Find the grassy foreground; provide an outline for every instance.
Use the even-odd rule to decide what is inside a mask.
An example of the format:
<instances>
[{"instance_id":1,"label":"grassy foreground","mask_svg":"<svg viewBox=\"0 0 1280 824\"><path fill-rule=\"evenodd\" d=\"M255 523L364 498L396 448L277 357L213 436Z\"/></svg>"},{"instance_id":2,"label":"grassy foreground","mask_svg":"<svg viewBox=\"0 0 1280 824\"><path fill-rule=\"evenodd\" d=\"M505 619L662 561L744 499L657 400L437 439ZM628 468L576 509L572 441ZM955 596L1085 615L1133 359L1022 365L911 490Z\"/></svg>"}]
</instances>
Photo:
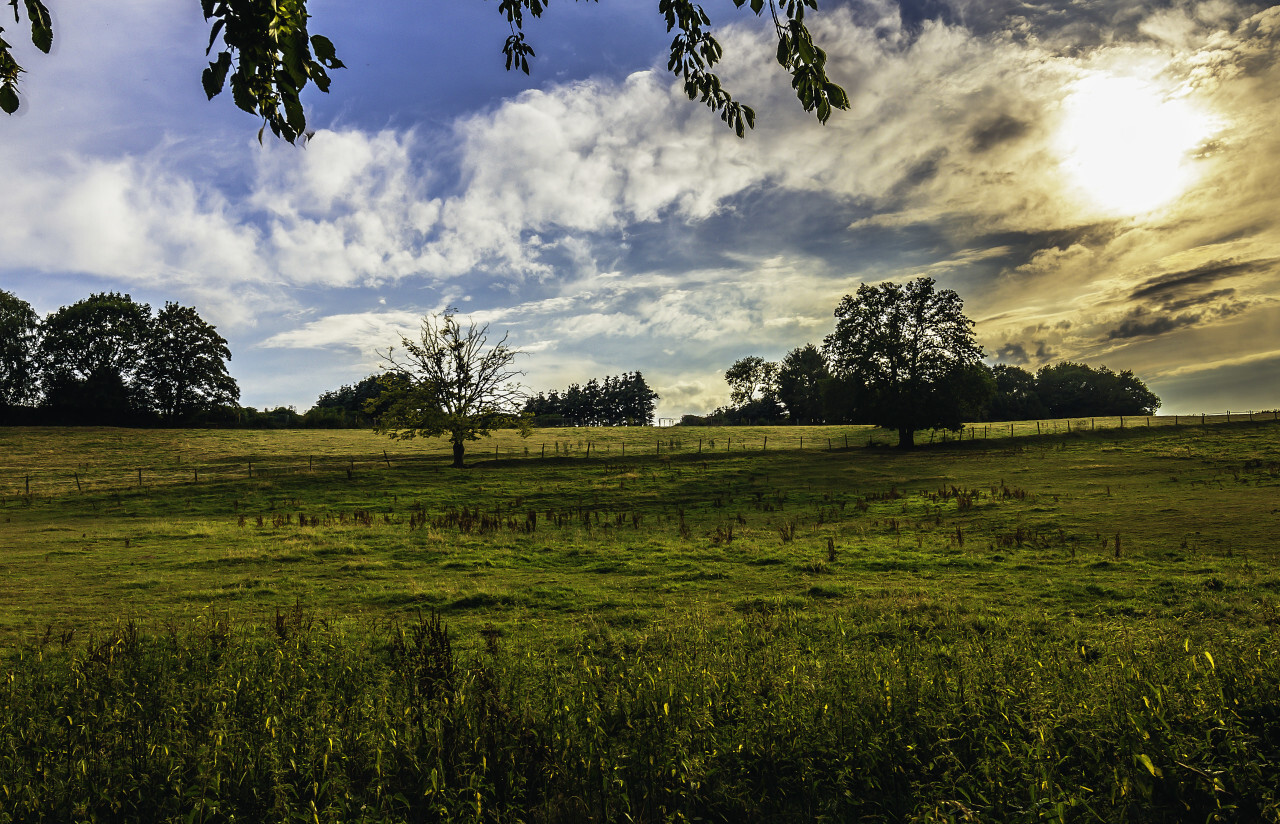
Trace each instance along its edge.
<instances>
[{"instance_id":1,"label":"grassy foreground","mask_svg":"<svg viewBox=\"0 0 1280 824\"><path fill-rule=\"evenodd\" d=\"M452 472L439 444L392 444L363 432L222 433L101 430L0 430L0 632L8 647L0 693L0 822L85 820L554 821L616 820L1059 821L1280 820L1280 644L1273 638L1280 596L1276 541L1280 426L1260 423L1111 430L950 444L908 454L864 447L877 433L855 428L808 429L803 451L795 429L553 432L476 444L471 470Z\"/></svg>"}]
</instances>

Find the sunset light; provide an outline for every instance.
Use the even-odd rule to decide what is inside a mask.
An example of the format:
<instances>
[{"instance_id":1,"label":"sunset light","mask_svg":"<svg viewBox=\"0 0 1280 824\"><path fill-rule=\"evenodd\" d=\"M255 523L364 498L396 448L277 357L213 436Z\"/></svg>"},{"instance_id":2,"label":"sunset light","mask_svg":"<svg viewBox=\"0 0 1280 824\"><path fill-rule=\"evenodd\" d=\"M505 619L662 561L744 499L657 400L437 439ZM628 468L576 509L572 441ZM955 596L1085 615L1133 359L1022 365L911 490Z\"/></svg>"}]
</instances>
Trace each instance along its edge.
<instances>
[{"instance_id":1,"label":"sunset light","mask_svg":"<svg viewBox=\"0 0 1280 824\"><path fill-rule=\"evenodd\" d=\"M1185 98L1172 98L1150 83L1136 78L1099 74L1077 81L1064 101L1064 114L1055 145L1061 157L1062 167L1083 198L1110 215L1131 215L1147 212L1174 200L1192 184L1198 174L1193 154L1216 130L1214 119Z\"/></svg>"}]
</instances>

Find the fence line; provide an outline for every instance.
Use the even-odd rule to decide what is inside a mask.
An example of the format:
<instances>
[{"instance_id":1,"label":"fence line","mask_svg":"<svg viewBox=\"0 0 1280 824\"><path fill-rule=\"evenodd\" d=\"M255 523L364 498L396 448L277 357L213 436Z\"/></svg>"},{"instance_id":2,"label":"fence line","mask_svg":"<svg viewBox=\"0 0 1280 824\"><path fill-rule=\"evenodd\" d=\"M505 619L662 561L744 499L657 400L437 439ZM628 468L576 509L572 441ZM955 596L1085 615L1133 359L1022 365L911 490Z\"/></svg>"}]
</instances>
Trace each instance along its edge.
<instances>
[{"instance_id":1,"label":"fence line","mask_svg":"<svg viewBox=\"0 0 1280 824\"><path fill-rule=\"evenodd\" d=\"M496 438L491 449L482 445L468 451L471 461L565 458L624 460L641 458L796 451L833 451L897 444L895 431L861 425L829 434L788 434L782 426L753 438L734 433L735 427L707 427L724 435L712 439L698 427L680 428L679 438L667 427L646 446L636 438L608 440L597 437L557 438L507 447ZM266 462L258 458L235 464L204 464L162 468L138 466L115 471L109 479L80 469L55 473L28 470L6 479L7 490L0 494L0 505L8 506L11 499L74 491L116 493L162 485L186 484L193 487L230 480L266 481L288 475L334 473L353 479L358 471L426 463L439 471L450 459L446 453L390 456L384 448L378 452L351 457L307 457L305 462ZM1280 410L1193 414L1189 415L1088 417L966 424L959 430L917 430L916 445L985 440L995 440L1101 430L1212 425L1228 423L1280 421Z\"/></svg>"}]
</instances>

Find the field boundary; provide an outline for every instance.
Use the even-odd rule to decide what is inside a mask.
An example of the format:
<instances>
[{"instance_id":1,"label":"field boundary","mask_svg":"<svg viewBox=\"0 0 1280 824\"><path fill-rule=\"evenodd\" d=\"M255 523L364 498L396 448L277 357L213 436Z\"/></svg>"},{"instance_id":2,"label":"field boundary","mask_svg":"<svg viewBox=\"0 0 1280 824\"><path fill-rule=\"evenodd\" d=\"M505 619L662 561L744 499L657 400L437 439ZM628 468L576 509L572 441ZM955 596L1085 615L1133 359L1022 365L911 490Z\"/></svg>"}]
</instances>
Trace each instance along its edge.
<instances>
[{"instance_id":1,"label":"field boundary","mask_svg":"<svg viewBox=\"0 0 1280 824\"><path fill-rule=\"evenodd\" d=\"M467 449L467 462L479 466L511 461L553 461L597 459L619 462L749 453L833 451L894 446L897 440L895 431L868 425L797 427L780 426L754 427L632 427L535 430L535 435L525 441L506 431L476 442ZM35 465L0 479L0 505L63 494L115 494L156 486L217 484L233 481L265 481L282 476L308 474L333 474L353 479L356 473L417 465L438 471L447 467L451 457L444 452L393 452L383 449L339 456L300 456L205 463L140 464L126 472L103 473L84 465L82 469L43 469ZM926 430L916 432L917 448L933 445L1007 441L1060 435L1180 427L1204 427L1231 424L1280 422L1280 410L1177 415L1079 417L1023 421L967 423L959 430ZM810 433L821 429L821 434L791 433L793 429ZM601 436L616 431L617 437Z\"/></svg>"}]
</instances>

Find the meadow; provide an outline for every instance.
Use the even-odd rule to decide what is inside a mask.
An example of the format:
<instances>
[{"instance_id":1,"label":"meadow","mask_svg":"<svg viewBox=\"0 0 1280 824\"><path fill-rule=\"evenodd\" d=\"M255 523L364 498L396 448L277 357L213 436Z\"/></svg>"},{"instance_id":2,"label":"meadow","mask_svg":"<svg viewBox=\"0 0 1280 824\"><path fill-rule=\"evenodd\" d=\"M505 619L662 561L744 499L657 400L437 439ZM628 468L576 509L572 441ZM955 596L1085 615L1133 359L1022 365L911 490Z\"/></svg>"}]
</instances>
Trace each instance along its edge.
<instances>
[{"instance_id":1,"label":"meadow","mask_svg":"<svg viewBox=\"0 0 1280 824\"><path fill-rule=\"evenodd\" d=\"M0 430L0 627L8 678L0 688L0 821L120 820L518 821L667 820L1067 821L1280 820L1280 667L1274 633L1280 596L1275 537L1280 510L1280 428L1268 414L1246 422L1146 419L990 425L905 453L887 447L892 434L865 427L543 430L524 441L511 432L469 446L467 471L448 469L447 444L391 441L363 431Z\"/></svg>"}]
</instances>

